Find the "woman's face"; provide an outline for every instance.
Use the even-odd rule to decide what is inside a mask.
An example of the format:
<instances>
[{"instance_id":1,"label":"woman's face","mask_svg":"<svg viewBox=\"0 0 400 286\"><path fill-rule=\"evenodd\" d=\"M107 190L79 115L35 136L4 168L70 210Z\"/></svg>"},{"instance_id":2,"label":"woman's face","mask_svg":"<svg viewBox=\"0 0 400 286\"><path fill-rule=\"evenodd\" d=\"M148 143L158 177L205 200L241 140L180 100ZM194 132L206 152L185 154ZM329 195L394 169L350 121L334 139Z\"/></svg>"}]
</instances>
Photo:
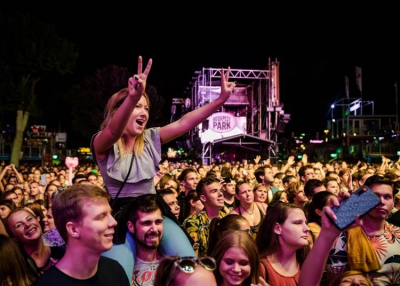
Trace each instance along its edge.
<instances>
[{"instance_id":1,"label":"woman's face","mask_svg":"<svg viewBox=\"0 0 400 286\"><path fill-rule=\"evenodd\" d=\"M17 196L17 200L15 202L17 206L21 206L21 203L23 199L23 190L18 188L14 190L14 192Z\"/></svg>"},{"instance_id":2,"label":"woman's face","mask_svg":"<svg viewBox=\"0 0 400 286\"><path fill-rule=\"evenodd\" d=\"M242 248L236 247L230 247L224 254L220 262L219 267L219 272L223 279L225 285L242 285L245 280L250 276L251 270L250 261L246 252Z\"/></svg>"},{"instance_id":3,"label":"woman's face","mask_svg":"<svg viewBox=\"0 0 400 286\"><path fill-rule=\"evenodd\" d=\"M47 214L47 208L43 205L41 205L41 209L44 216L45 218Z\"/></svg>"},{"instance_id":4,"label":"woman's face","mask_svg":"<svg viewBox=\"0 0 400 286\"><path fill-rule=\"evenodd\" d=\"M143 133L149 117L149 107L146 99L143 95L140 100L136 105L129 119L128 123L124 132L132 136L136 136L141 134Z\"/></svg>"},{"instance_id":5,"label":"woman's face","mask_svg":"<svg viewBox=\"0 0 400 286\"><path fill-rule=\"evenodd\" d=\"M276 178L274 178L274 183L273 181L272 185L280 190L284 189L283 188L283 186L282 179Z\"/></svg>"},{"instance_id":6,"label":"woman's face","mask_svg":"<svg viewBox=\"0 0 400 286\"><path fill-rule=\"evenodd\" d=\"M241 202L241 204L245 203L249 204L254 202L254 194L249 184L245 183L241 185L240 184L238 194L236 194L236 198Z\"/></svg>"},{"instance_id":7,"label":"woman's face","mask_svg":"<svg viewBox=\"0 0 400 286\"><path fill-rule=\"evenodd\" d=\"M22 209L14 213L9 216L7 223L13 237L19 242L23 244L40 238L42 234L42 231L39 222L35 216L27 210Z\"/></svg>"},{"instance_id":8,"label":"woman's face","mask_svg":"<svg viewBox=\"0 0 400 286\"><path fill-rule=\"evenodd\" d=\"M285 247L290 248L296 250L308 245L308 235L309 229L306 223L307 222L305 216L304 212L300 209L296 208L291 208L286 211L288 211L288 215L284 223L280 224L276 223L274 230L278 236L281 247Z\"/></svg>"},{"instance_id":9,"label":"woman's face","mask_svg":"<svg viewBox=\"0 0 400 286\"><path fill-rule=\"evenodd\" d=\"M341 178L342 183L345 184L348 182L350 175L348 172L346 173L344 173Z\"/></svg>"},{"instance_id":10,"label":"woman's face","mask_svg":"<svg viewBox=\"0 0 400 286\"><path fill-rule=\"evenodd\" d=\"M50 207L47 211L47 213L43 221L44 221L44 232L50 231L51 230L55 228L55 225L54 218L52 214L51 208Z\"/></svg>"},{"instance_id":11,"label":"woman's face","mask_svg":"<svg viewBox=\"0 0 400 286\"><path fill-rule=\"evenodd\" d=\"M57 186L53 185L52 185L48 187L47 190L47 196L49 199L50 201L52 198L53 193L57 190Z\"/></svg>"},{"instance_id":12,"label":"woman's face","mask_svg":"<svg viewBox=\"0 0 400 286\"><path fill-rule=\"evenodd\" d=\"M8 206L2 205L0 205L0 218L4 220L5 219L6 219L11 212L11 210Z\"/></svg>"},{"instance_id":13,"label":"woman's face","mask_svg":"<svg viewBox=\"0 0 400 286\"><path fill-rule=\"evenodd\" d=\"M29 193L26 189L23 195L24 195L24 199L26 203L29 199Z\"/></svg>"},{"instance_id":14,"label":"woman's face","mask_svg":"<svg viewBox=\"0 0 400 286\"><path fill-rule=\"evenodd\" d=\"M257 202L265 203L265 202L267 198L267 191L265 187L261 187L254 191L254 201Z\"/></svg>"},{"instance_id":15,"label":"woman's face","mask_svg":"<svg viewBox=\"0 0 400 286\"><path fill-rule=\"evenodd\" d=\"M281 202L288 203L287 194L286 192L282 192L280 199Z\"/></svg>"},{"instance_id":16,"label":"woman's face","mask_svg":"<svg viewBox=\"0 0 400 286\"><path fill-rule=\"evenodd\" d=\"M336 196L338 195L339 191L339 186L337 182L335 181L330 181L327 183L326 190L332 193Z\"/></svg>"}]
</instances>

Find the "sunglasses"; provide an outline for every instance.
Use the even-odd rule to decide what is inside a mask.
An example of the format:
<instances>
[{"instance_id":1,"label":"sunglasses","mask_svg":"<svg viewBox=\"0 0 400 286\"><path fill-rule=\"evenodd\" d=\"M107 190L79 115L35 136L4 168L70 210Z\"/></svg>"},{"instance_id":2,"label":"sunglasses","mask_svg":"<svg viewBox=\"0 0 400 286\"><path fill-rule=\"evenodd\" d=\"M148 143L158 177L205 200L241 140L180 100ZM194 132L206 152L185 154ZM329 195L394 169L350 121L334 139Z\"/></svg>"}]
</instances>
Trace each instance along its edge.
<instances>
[{"instance_id":1,"label":"sunglasses","mask_svg":"<svg viewBox=\"0 0 400 286\"><path fill-rule=\"evenodd\" d=\"M197 265L200 265L206 269L206 270L213 271L216 269L216 262L214 258L210 257L183 257L175 260L174 264L171 271L167 282L165 285L168 286L170 283L176 268L185 273L194 273L195 269L196 269Z\"/></svg>"}]
</instances>

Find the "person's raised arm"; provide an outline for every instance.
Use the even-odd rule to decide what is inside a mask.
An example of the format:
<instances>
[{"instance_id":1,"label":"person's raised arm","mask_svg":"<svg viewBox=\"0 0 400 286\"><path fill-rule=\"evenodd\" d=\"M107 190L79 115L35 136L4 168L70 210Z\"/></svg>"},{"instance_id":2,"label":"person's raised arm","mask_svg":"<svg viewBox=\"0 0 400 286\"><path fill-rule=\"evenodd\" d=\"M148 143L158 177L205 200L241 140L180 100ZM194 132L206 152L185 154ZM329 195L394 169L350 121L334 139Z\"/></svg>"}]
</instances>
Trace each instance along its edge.
<instances>
[{"instance_id":1,"label":"person's raised arm","mask_svg":"<svg viewBox=\"0 0 400 286\"><path fill-rule=\"evenodd\" d=\"M5 190L5 188L3 184L3 179L8 169L12 169L11 168L8 164L8 166L5 166L0 174L0 188L1 192L4 192Z\"/></svg>"},{"instance_id":2,"label":"person's raised arm","mask_svg":"<svg viewBox=\"0 0 400 286\"><path fill-rule=\"evenodd\" d=\"M329 254L329 253L341 231L337 229L328 217L336 220L337 218L330 206L338 206L339 202L338 198L334 197L329 198L328 206L324 206L321 218L321 231L305 261L302 266L298 286L316 286L320 285L321 280L323 273ZM351 225L348 229L362 225L362 221L358 216L355 223ZM347 193L345 197L349 196ZM318 261L318 263L314 262Z\"/></svg>"},{"instance_id":3,"label":"person's raised arm","mask_svg":"<svg viewBox=\"0 0 400 286\"><path fill-rule=\"evenodd\" d=\"M152 65L152 59L149 60L143 73L142 68L143 65L141 56L139 56L138 63L138 69L137 74L128 79L128 94L119 108L115 112L107 126L95 138L93 143L96 156L102 155L118 141L122 136L132 112L141 98L145 90L146 85L146 81Z\"/></svg>"},{"instance_id":4,"label":"person's raised arm","mask_svg":"<svg viewBox=\"0 0 400 286\"><path fill-rule=\"evenodd\" d=\"M186 133L202 122L206 119L221 107L227 100L232 93L235 87L235 82L229 82L230 67L228 67L226 75L224 69L221 70L221 93L219 97L215 100L200 108L192 111L188 113L178 120L161 128L160 133L161 143L164 144Z\"/></svg>"},{"instance_id":5,"label":"person's raised arm","mask_svg":"<svg viewBox=\"0 0 400 286\"><path fill-rule=\"evenodd\" d=\"M10 164L10 165L12 169L15 173L19 183L23 183L24 181L23 176L19 173L15 167L15 165L14 164Z\"/></svg>"},{"instance_id":6,"label":"person's raised arm","mask_svg":"<svg viewBox=\"0 0 400 286\"><path fill-rule=\"evenodd\" d=\"M288 159L286 165L285 163L285 167L284 165L279 172L285 173L289 168L291 166L295 163L295 159L294 156L290 156Z\"/></svg>"}]
</instances>

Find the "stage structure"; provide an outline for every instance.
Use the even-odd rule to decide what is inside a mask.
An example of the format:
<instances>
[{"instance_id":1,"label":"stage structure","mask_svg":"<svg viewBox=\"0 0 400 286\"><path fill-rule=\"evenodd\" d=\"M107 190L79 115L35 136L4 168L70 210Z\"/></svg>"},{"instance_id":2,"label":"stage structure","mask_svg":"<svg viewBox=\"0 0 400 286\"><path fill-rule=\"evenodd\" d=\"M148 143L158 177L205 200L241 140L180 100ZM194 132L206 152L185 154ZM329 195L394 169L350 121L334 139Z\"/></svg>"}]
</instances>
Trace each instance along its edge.
<instances>
[{"instance_id":1,"label":"stage structure","mask_svg":"<svg viewBox=\"0 0 400 286\"><path fill-rule=\"evenodd\" d=\"M268 70L231 69L228 80L237 82L234 92L220 110L215 113L189 133L186 142L189 148L201 147L201 156L203 163L210 164L213 154L213 149L218 145L224 145L225 150L232 146L243 148L259 154L264 158L268 157L274 160L278 151L278 133L282 133L290 119L290 114L284 114L283 105L280 101L279 80L279 64L278 60L272 61L268 59ZM191 88L191 97L184 99L174 98L171 113L175 113L178 104L186 111L199 108L219 97L220 89L221 68L204 68L200 71L195 71Z\"/></svg>"}]
</instances>

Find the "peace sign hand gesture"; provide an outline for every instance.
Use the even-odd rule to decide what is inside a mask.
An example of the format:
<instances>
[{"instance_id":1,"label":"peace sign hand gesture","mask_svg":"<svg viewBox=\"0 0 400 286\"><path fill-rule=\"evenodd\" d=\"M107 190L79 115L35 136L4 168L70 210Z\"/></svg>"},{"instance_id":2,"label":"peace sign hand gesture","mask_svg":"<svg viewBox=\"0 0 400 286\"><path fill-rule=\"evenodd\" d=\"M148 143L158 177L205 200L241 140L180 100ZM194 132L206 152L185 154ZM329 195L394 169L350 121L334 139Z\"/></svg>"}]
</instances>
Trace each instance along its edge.
<instances>
[{"instance_id":1,"label":"peace sign hand gesture","mask_svg":"<svg viewBox=\"0 0 400 286\"><path fill-rule=\"evenodd\" d=\"M221 74L221 93L219 98L224 102L228 101L227 100L234 91L235 86L236 86L235 82L229 82L230 67L228 67L227 72L225 75L225 71L222 67Z\"/></svg>"},{"instance_id":2,"label":"peace sign hand gesture","mask_svg":"<svg viewBox=\"0 0 400 286\"><path fill-rule=\"evenodd\" d=\"M137 72L134 76L129 78L128 82L128 86L129 96L134 98L141 97L145 91L146 83L146 81L152 65L152 59L149 59L149 60L145 69L143 73L142 71L143 61L141 56L139 56L138 63L138 68Z\"/></svg>"}]
</instances>

